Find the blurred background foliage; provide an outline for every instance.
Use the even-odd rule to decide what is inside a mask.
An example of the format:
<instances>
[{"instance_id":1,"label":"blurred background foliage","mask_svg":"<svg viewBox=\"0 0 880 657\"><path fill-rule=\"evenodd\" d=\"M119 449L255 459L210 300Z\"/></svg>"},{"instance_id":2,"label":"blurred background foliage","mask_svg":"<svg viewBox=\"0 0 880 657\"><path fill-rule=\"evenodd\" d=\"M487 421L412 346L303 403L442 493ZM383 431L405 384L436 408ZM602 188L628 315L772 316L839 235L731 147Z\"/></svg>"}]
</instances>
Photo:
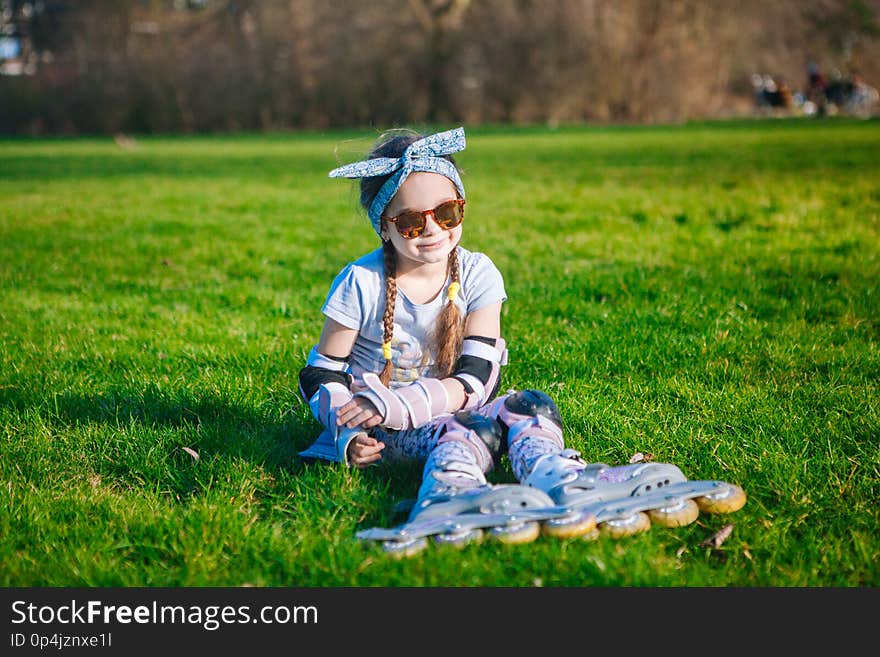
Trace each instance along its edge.
<instances>
[{"instance_id":1,"label":"blurred background foliage","mask_svg":"<svg viewBox=\"0 0 880 657\"><path fill-rule=\"evenodd\" d=\"M820 68L829 79L857 77L873 84L880 76L880 2L876 0L487 0L55 0L29 1L1 0L0 9L0 134L80 134L257 131L410 124L465 123L554 124L588 122L658 123L752 115L758 108L754 76L768 76L798 97L808 84L808 67ZM782 110L793 111L798 106L789 99Z\"/></svg>"}]
</instances>

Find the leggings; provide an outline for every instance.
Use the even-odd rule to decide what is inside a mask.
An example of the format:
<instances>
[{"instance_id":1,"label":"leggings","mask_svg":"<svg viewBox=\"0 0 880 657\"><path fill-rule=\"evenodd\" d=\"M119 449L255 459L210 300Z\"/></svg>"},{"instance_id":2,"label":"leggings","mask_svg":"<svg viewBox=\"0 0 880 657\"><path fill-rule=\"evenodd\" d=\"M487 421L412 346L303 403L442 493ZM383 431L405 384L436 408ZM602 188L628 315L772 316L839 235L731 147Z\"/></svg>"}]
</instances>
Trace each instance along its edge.
<instances>
[{"instance_id":1,"label":"leggings","mask_svg":"<svg viewBox=\"0 0 880 657\"><path fill-rule=\"evenodd\" d=\"M441 463L452 461L474 464L485 474L494 466L493 460L481 456L478 450L470 449L466 444L456 441L440 442L440 433L437 429L446 422L449 416L441 416L418 428L399 431L387 430L377 427L372 430L371 435L386 444L382 454L383 461L425 461L425 473L433 469L442 469ZM521 482L530 474L536 461L544 455L560 453L563 448L555 441L540 435L526 435L508 445L507 452L515 478ZM507 394L479 408L474 412L494 418L496 410L506 397L514 392L510 390Z\"/></svg>"}]
</instances>

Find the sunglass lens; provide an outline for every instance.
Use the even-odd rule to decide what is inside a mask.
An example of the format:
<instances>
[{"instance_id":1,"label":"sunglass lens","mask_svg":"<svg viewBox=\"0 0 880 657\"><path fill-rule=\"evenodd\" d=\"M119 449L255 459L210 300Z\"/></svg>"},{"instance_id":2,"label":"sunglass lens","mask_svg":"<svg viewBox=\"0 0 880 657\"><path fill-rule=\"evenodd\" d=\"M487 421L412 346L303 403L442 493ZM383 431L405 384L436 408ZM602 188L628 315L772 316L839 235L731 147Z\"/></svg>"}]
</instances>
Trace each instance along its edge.
<instances>
[{"instance_id":1,"label":"sunglass lens","mask_svg":"<svg viewBox=\"0 0 880 657\"><path fill-rule=\"evenodd\" d=\"M438 224L445 229L455 228L461 222L463 215L463 208L461 204L456 201L449 201L442 204L435 209L435 219Z\"/></svg>"},{"instance_id":2,"label":"sunglass lens","mask_svg":"<svg viewBox=\"0 0 880 657\"><path fill-rule=\"evenodd\" d=\"M411 211L406 211L397 218L396 225L399 232L405 239L412 239L421 235L426 225L425 217L419 212Z\"/></svg>"}]
</instances>

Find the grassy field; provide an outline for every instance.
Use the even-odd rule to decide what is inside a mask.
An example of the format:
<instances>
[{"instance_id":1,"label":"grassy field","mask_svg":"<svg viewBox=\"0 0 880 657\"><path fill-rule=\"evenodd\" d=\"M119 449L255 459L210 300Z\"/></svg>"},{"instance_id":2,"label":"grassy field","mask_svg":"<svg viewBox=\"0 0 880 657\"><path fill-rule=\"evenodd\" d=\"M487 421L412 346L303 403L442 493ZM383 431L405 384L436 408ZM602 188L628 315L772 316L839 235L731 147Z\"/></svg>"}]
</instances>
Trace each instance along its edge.
<instances>
[{"instance_id":1,"label":"grassy field","mask_svg":"<svg viewBox=\"0 0 880 657\"><path fill-rule=\"evenodd\" d=\"M468 129L468 149L458 156L470 200L463 245L490 254L505 277L509 299L502 319L511 354L503 385L548 391L559 403L568 442L589 460L625 464L637 451L680 466L690 478L738 482L749 494L745 508L729 516L702 516L692 525L615 540L539 540L519 547L486 542L460 550L436 546L400 562L353 538L358 529L394 523L393 503L414 496L421 472L417 465L351 471L336 465L307 466L295 455L312 441L319 427L297 395L297 373L321 329L320 307L332 278L345 264L378 244L359 209L353 182L327 179L330 168L362 157L378 133L346 132L301 135L141 138L127 148L106 139L0 141L0 583L4 586L880 586L880 257L880 123L840 121L775 121L646 128ZM716 550L701 544L727 523L735 523L730 537ZM490 480L513 481L506 459Z\"/></svg>"}]
</instances>

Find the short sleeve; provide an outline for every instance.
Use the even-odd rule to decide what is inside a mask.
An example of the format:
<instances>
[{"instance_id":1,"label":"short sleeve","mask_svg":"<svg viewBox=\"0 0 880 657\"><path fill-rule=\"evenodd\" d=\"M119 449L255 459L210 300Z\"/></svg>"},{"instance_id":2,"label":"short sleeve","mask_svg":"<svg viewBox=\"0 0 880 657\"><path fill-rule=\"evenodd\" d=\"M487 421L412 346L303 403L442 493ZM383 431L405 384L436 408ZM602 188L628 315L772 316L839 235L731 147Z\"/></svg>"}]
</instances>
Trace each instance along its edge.
<instances>
[{"instance_id":1,"label":"short sleeve","mask_svg":"<svg viewBox=\"0 0 880 657\"><path fill-rule=\"evenodd\" d=\"M507 299L503 277L501 273L489 257L481 253L473 253L470 264L462 272L462 287L464 291L467 304L467 313L473 312L481 308Z\"/></svg>"},{"instance_id":2,"label":"short sleeve","mask_svg":"<svg viewBox=\"0 0 880 657\"><path fill-rule=\"evenodd\" d=\"M327 317L350 329L361 329L364 313L362 303L362 295L359 287L354 264L349 264L337 275L332 284L322 308L322 313Z\"/></svg>"}]
</instances>

